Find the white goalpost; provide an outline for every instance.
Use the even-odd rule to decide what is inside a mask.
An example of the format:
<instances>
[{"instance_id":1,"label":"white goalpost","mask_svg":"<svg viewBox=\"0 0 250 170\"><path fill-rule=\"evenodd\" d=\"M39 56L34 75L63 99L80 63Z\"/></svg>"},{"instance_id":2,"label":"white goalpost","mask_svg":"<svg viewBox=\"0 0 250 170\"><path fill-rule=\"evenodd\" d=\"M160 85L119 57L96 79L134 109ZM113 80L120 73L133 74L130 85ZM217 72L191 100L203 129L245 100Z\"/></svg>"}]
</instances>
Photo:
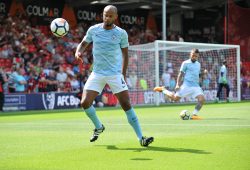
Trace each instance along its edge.
<instances>
[{"instance_id":1,"label":"white goalpost","mask_svg":"<svg viewBox=\"0 0 250 170\"><path fill-rule=\"evenodd\" d=\"M200 53L199 61L201 64L201 72L205 69L209 71L202 80L201 78L201 86L204 91L206 101L214 101L216 97L218 83L219 71L223 60L228 60L228 77L230 88L230 99L234 101L241 101L240 84L240 47L237 45L229 45L213 44L201 43L179 42L158 40L152 43L129 46L129 57L130 57L128 69L127 78L131 100L134 105L148 105L152 104L157 105L161 103L170 103L163 94L153 92L153 88L156 86L160 86L164 85L164 81L163 74L169 78L169 89L173 91L182 61L189 59L190 51L194 48L199 49ZM196 99L188 98L184 98L179 102L192 102ZM225 98L225 92L223 91L221 98Z\"/></svg>"}]
</instances>

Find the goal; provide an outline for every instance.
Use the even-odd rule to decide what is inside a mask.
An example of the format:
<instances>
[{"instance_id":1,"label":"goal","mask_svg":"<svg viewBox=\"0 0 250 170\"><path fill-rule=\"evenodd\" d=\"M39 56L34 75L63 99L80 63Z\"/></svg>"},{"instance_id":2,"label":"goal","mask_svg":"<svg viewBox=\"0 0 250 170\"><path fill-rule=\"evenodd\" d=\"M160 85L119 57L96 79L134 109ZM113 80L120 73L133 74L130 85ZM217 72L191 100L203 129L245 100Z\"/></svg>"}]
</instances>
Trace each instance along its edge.
<instances>
[{"instance_id":1,"label":"goal","mask_svg":"<svg viewBox=\"0 0 250 170\"><path fill-rule=\"evenodd\" d=\"M200 56L198 60L201 64L201 72L205 69L209 71L201 81L201 86L204 91L206 101L214 101L216 97L218 83L219 71L223 60L227 60L228 66L228 76L230 88L230 99L234 101L240 101L240 49L239 45L227 45L213 44L199 43L179 42L158 40L152 43L137 45L133 45L129 47L129 63L127 75L127 83L128 83L131 101L135 105L158 105L161 103L170 103L163 94L153 92L153 87L164 85L167 83L170 90L174 91L176 80L182 61L189 59L190 52L194 47L200 50ZM196 100L192 98L182 98L180 102L193 102ZM225 91L223 91L221 97L225 99Z\"/></svg>"}]
</instances>

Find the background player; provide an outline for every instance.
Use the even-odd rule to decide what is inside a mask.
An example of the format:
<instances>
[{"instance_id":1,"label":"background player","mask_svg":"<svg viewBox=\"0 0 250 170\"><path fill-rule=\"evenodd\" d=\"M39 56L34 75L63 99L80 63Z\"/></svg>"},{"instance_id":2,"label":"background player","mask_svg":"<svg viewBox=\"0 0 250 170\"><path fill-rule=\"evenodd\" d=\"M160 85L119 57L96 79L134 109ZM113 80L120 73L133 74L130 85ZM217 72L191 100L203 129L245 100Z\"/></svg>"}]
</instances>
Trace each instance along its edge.
<instances>
[{"instance_id":1,"label":"background player","mask_svg":"<svg viewBox=\"0 0 250 170\"><path fill-rule=\"evenodd\" d=\"M133 128L142 146L147 146L154 141L154 137L144 138L141 130L138 119L134 110L131 106L128 92L128 88L124 78L126 78L126 74L128 63L128 36L125 30L122 29L115 25L114 23L117 18L117 7L109 5L104 8L103 15L103 23L97 24L89 28L85 36L81 42L77 47L75 54L76 59L81 60L81 49L83 52L92 41L93 45L93 71L89 77L84 87L82 96L81 105L85 111L87 115L91 120L95 126L94 133L89 142L93 142L98 139L99 134L103 132L105 128L104 127L96 115L96 111L92 104L97 95L101 93L106 83L109 84L112 91L116 96L119 101L121 106L126 113L128 121Z\"/></svg>"},{"instance_id":2,"label":"background player","mask_svg":"<svg viewBox=\"0 0 250 170\"><path fill-rule=\"evenodd\" d=\"M227 102L229 102L229 94L230 90L227 77L227 64L226 60L224 60L222 65L220 69L219 78L219 86L218 88L216 101L217 103L220 99L221 93L222 92L222 88L224 87L226 88L226 92Z\"/></svg>"},{"instance_id":3,"label":"background player","mask_svg":"<svg viewBox=\"0 0 250 170\"><path fill-rule=\"evenodd\" d=\"M160 87L156 87L155 86L154 91L161 92L163 92L168 98L174 101L178 101L183 97L189 96L197 99L198 101L197 105L196 105L191 117L191 119L196 120L202 119L198 116L198 113L202 107L205 101L204 95L202 90L199 84L200 73L201 67L200 63L197 60L199 56L199 50L197 49L192 49L190 55L190 59L187 60L182 63L179 74L178 75L175 89L176 93L167 90L164 86ZM183 83L182 85L181 83L183 78L184 78ZM207 72L206 70L203 72Z\"/></svg>"}]
</instances>

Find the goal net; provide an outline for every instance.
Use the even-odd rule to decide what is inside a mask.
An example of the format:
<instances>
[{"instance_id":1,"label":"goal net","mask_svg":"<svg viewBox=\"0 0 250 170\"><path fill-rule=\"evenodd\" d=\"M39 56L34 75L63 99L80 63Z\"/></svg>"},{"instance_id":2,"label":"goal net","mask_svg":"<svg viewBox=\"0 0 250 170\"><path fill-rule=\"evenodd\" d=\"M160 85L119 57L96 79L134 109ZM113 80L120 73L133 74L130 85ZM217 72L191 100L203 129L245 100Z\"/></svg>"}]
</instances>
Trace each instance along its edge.
<instances>
[{"instance_id":1,"label":"goal net","mask_svg":"<svg viewBox=\"0 0 250 170\"><path fill-rule=\"evenodd\" d=\"M185 60L189 59L190 51L194 48L199 49L200 53L198 60L201 64L201 72L205 69L209 71L208 72L201 81L201 86L204 91L206 101L214 101L216 97L218 86L219 71L223 60L227 60L228 66L228 77L230 88L230 99L234 101L240 101L240 50L238 45L226 45L212 44L198 43L178 42L158 40L152 43L129 46L129 63L127 77L127 83L128 83L131 100L134 105L145 105L154 104L158 105L161 103L167 103L172 102L167 100L163 94L153 92L153 87L165 85L172 91L174 91L177 76L182 62ZM193 102L196 100L192 98L182 98L180 102ZM225 98L225 90L223 89L221 96L222 99Z\"/></svg>"}]
</instances>

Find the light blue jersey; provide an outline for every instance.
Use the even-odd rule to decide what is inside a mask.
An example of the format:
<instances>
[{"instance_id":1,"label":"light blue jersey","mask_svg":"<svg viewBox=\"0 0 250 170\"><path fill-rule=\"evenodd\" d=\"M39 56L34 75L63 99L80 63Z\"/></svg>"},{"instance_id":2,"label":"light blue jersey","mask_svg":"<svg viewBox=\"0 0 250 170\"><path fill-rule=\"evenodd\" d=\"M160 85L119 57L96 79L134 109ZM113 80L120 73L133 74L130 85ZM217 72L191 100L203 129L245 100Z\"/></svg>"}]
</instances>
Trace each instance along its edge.
<instances>
[{"instance_id":1,"label":"light blue jersey","mask_svg":"<svg viewBox=\"0 0 250 170\"><path fill-rule=\"evenodd\" d=\"M191 60L192 59L187 59L189 60L184 61L181 66L180 71L184 72L185 73L184 80L183 84L184 84L190 87L198 87L199 85L199 78L200 70L201 66L199 62L197 60L194 64Z\"/></svg>"},{"instance_id":2,"label":"light blue jersey","mask_svg":"<svg viewBox=\"0 0 250 170\"><path fill-rule=\"evenodd\" d=\"M123 29L117 26L110 30L107 30L103 28L103 23L99 24L97 24L89 28L83 40L89 43L93 42L93 49L92 49L94 61L93 64L93 71L94 73L106 76L116 75L121 74L123 58L121 48L125 48L129 46L128 40L128 36L127 32Z\"/></svg>"}]
</instances>

